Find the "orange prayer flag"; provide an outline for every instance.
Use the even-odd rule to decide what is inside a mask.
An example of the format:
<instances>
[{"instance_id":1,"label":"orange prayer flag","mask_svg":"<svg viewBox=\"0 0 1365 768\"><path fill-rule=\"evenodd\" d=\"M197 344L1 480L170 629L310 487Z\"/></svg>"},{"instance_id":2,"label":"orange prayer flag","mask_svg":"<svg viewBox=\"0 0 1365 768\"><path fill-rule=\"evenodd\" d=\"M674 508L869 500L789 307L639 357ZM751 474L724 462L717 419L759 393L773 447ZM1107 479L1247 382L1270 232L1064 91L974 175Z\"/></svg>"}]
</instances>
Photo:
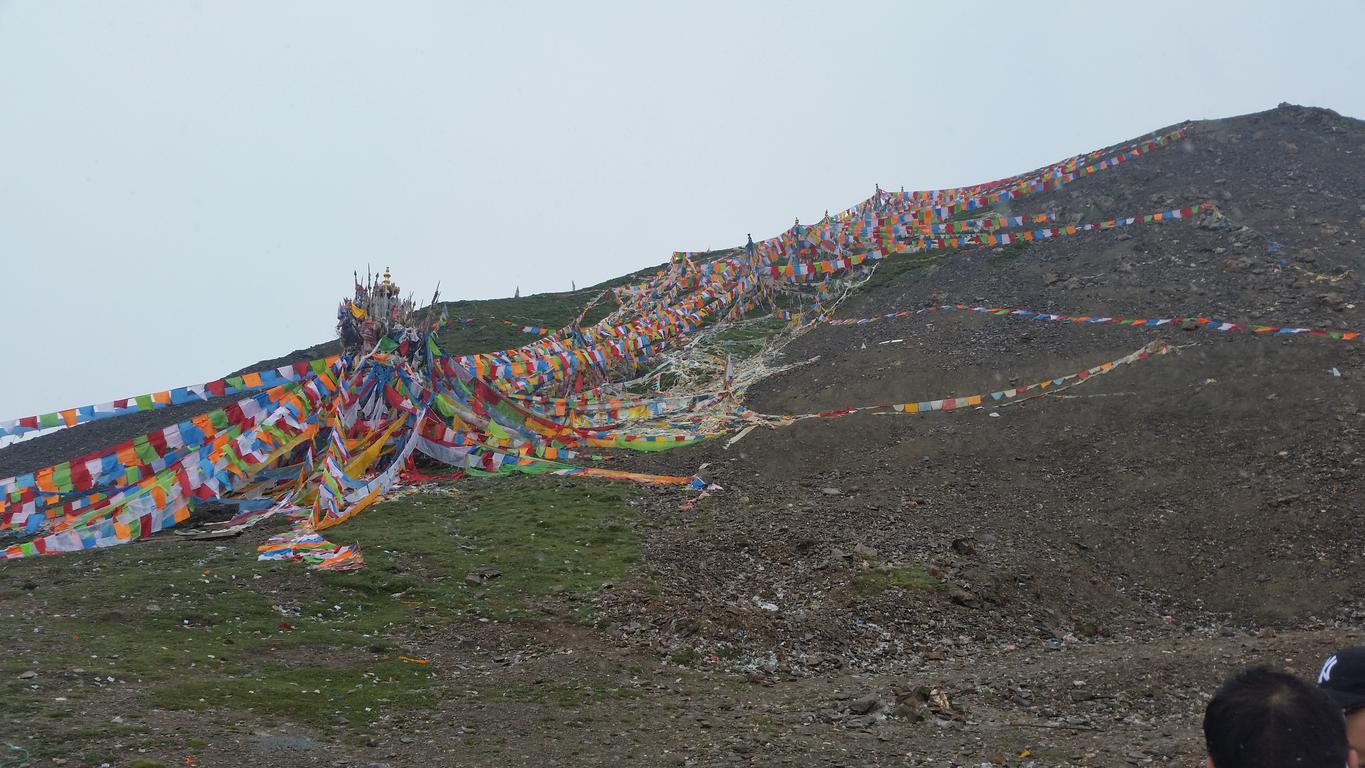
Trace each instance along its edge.
<instances>
[{"instance_id":1,"label":"orange prayer flag","mask_svg":"<svg viewBox=\"0 0 1365 768\"><path fill-rule=\"evenodd\" d=\"M134 466L142 463L141 462L135 451L134 447L130 444L125 444L117 449L116 454L118 461L125 466Z\"/></svg>"}]
</instances>

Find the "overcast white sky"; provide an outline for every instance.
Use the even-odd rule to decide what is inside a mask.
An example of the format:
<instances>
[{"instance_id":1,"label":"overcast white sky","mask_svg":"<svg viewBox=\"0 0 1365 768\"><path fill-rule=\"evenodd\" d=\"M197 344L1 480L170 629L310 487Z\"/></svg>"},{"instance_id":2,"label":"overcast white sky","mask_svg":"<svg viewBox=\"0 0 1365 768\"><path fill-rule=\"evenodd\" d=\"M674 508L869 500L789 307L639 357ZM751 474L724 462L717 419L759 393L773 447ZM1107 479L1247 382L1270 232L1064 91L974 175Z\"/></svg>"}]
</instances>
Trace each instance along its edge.
<instances>
[{"instance_id":1,"label":"overcast white sky","mask_svg":"<svg viewBox=\"0 0 1365 768\"><path fill-rule=\"evenodd\" d=\"M852 204L883 187L932 188L998 178L1180 121L1256 112L1290 100L1365 118L1363 2L989 2L785 2L653 3L253 2L0 0L0 279L6 365L0 379L0 418L18 417L202 381L333 335L335 302L350 289L351 270L392 265L399 284L425 297L439 279L447 298L482 298L583 286L666 260L672 250L730 246Z\"/></svg>"}]
</instances>

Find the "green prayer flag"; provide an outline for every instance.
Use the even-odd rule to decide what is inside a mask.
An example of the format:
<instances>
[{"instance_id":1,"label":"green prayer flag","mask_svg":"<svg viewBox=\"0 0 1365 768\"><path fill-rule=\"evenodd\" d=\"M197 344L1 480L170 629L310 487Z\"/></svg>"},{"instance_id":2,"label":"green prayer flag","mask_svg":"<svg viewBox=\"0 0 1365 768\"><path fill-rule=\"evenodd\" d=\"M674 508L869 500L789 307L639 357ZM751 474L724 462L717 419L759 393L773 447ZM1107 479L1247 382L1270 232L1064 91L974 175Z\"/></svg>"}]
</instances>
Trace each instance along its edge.
<instances>
[{"instance_id":1,"label":"green prayer flag","mask_svg":"<svg viewBox=\"0 0 1365 768\"><path fill-rule=\"evenodd\" d=\"M71 474L71 468L69 463L63 463L53 467L52 480L55 486L60 490L66 491L72 489Z\"/></svg>"},{"instance_id":2,"label":"green prayer flag","mask_svg":"<svg viewBox=\"0 0 1365 768\"><path fill-rule=\"evenodd\" d=\"M705 438L688 439L682 441L670 440L635 440L627 441L625 436L618 436L614 440L615 447L644 452L658 452L695 444Z\"/></svg>"},{"instance_id":3,"label":"green prayer flag","mask_svg":"<svg viewBox=\"0 0 1365 768\"><path fill-rule=\"evenodd\" d=\"M146 463L152 463L159 457L154 449L147 440L145 436L139 436L133 440L133 444L134 450L140 460Z\"/></svg>"},{"instance_id":4,"label":"green prayer flag","mask_svg":"<svg viewBox=\"0 0 1365 768\"><path fill-rule=\"evenodd\" d=\"M456 412L454 406L450 401L448 397L442 394L437 394L432 400L432 406L443 416L448 418L454 416Z\"/></svg>"}]
</instances>

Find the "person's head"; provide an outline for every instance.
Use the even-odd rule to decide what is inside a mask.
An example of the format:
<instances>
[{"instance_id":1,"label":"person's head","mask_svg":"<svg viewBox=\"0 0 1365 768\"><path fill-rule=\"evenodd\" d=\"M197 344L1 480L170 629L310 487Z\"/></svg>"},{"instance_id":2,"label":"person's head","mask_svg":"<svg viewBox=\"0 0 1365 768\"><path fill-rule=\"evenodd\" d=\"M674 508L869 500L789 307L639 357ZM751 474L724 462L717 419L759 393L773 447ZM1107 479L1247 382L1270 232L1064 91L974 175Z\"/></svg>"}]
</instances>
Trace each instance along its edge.
<instances>
[{"instance_id":1,"label":"person's head","mask_svg":"<svg viewBox=\"0 0 1365 768\"><path fill-rule=\"evenodd\" d=\"M1318 687L1326 692L1341 709L1345 717L1347 738L1350 745L1359 754L1365 753L1365 645L1341 650L1325 661L1317 678Z\"/></svg>"},{"instance_id":2,"label":"person's head","mask_svg":"<svg viewBox=\"0 0 1365 768\"><path fill-rule=\"evenodd\" d=\"M1343 768L1359 768L1356 753L1348 745L1341 711L1326 694L1292 675L1264 667L1257 667L1240 672L1226 681L1208 704L1203 723L1209 765L1213 768Z\"/></svg>"}]
</instances>

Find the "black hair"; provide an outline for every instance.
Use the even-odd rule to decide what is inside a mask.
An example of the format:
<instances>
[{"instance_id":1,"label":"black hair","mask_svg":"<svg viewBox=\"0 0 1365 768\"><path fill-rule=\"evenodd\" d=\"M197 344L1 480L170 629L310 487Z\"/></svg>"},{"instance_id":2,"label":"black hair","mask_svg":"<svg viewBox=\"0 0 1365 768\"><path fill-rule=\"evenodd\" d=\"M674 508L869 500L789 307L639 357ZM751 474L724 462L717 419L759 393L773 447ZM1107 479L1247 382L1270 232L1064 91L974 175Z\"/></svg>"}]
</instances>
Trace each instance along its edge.
<instances>
[{"instance_id":1,"label":"black hair","mask_svg":"<svg viewBox=\"0 0 1365 768\"><path fill-rule=\"evenodd\" d=\"M1228 679L1215 694L1206 709L1203 725L1208 754L1216 768L1342 768L1346 763L1349 749L1341 710L1323 692L1292 675L1265 666L1245 670Z\"/></svg>"}]
</instances>

